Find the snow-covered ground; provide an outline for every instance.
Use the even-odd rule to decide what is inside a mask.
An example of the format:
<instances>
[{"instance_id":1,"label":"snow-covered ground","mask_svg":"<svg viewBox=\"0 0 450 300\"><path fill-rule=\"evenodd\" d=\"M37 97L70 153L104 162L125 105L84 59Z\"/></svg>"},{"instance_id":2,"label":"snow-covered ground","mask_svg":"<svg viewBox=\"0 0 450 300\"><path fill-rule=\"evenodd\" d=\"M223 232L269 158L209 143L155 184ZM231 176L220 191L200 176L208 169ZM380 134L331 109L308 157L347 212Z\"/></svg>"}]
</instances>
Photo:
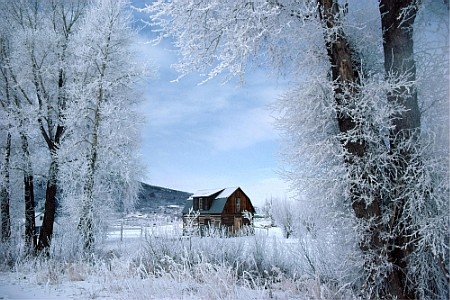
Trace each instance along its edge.
<instances>
[{"instance_id":1,"label":"snow-covered ground","mask_svg":"<svg viewBox=\"0 0 450 300\"><path fill-rule=\"evenodd\" d=\"M181 238L181 223L174 223L163 225L126 225L122 222L117 222L109 229L103 253L112 253L109 260L99 260L93 263L38 260L18 263L13 272L0 272L0 299L238 299L267 299L272 298L285 299L312 298L321 297L324 292L319 284L313 280L303 281L301 285L290 279L252 283L252 275L243 268L242 274L238 276L239 265L236 269L223 264L213 264L210 258L200 257L200 261L192 268L187 269L185 265L172 261L170 255L175 249L168 249L185 242L187 238ZM191 243L203 244L202 249L226 247L227 243L232 251L243 251L259 243L261 247L258 255L265 255L266 248L275 245L295 245L299 241L295 239L284 240L280 228L266 226L268 222L256 222L255 236L228 238L208 238L193 237ZM151 270L151 261L145 261L145 255L136 255L140 251L157 251L160 265L168 265L165 270ZM174 239L174 244L161 242L165 239ZM275 274L278 267L274 266ZM211 253L218 252L213 249Z\"/></svg>"},{"instance_id":2,"label":"snow-covered ground","mask_svg":"<svg viewBox=\"0 0 450 300\"><path fill-rule=\"evenodd\" d=\"M38 281L36 274L15 273L7 272L0 272L0 299L43 299L47 300L54 299L109 299L113 298L111 292L104 290L100 285L90 281L64 281L58 284L47 283Z\"/></svg>"}]
</instances>

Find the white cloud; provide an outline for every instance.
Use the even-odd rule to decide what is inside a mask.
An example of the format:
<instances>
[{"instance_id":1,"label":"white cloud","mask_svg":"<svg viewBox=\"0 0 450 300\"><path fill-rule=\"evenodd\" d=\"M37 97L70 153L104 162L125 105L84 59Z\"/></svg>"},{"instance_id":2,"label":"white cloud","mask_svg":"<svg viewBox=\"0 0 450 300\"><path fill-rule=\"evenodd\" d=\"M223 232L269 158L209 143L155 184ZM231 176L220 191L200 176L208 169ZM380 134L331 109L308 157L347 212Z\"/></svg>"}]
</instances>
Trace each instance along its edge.
<instances>
[{"instance_id":1,"label":"white cloud","mask_svg":"<svg viewBox=\"0 0 450 300\"><path fill-rule=\"evenodd\" d=\"M212 128L207 134L206 139L216 150L225 151L236 150L243 149L258 143L270 140L274 140L278 138L278 135L273 126L273 119L270 115L270 110L260 107L247 110L236 111L235 113L229 113L221 117L218 126Z\"/></svg>"},{"instance_id":2,"label":"white cloud","mask_svg":"<svg viewBox=\"0 0 450 300\"><path fill-rule=\"evenodd\" d=\"M176 126L183 127L201 122L208 118L207 116L214 114L226 109L229 105L227 98L223 93L212 96L214 90L195 87L189 87L178 83L158 82L150 84L148 93L150 98L142 107L151 127L157 129Z\"/></svg>"}]
</instances>

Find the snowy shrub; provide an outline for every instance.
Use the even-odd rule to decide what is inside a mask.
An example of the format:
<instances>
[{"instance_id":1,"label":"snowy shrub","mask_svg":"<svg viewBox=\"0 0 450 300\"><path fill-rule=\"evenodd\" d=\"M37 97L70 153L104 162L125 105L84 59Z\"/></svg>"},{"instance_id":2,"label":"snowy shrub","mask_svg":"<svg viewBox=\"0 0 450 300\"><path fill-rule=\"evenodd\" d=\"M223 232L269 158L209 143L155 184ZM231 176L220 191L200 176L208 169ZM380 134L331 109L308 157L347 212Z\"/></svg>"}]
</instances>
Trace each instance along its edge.
<instances>
[{"instance_id":1,"label":"snowy shrub","mask_svg":"<svg viewBox=\"0 0 450 300\"><path fill-rule=\"evenodd\" d=\"M66 276L69 281L84 281L86 277L85 276L85 266L84 264L74 263L70 263L67 265L66 272Z\"/></svg>"},{"instance_id":2,"label":"snowy shrub","mask_svg":"<svg viewBox=\"0 0 450 300\"><path fill-rule=\"evenodd\" d=\"M355 298L348 286L342 285L336 276L335 267L325 268L319 258L324 252L316 252L317 248L310 248L310 254L315 272L307 271L307 267L301 251L302 247L309 247L309 240L303 245L295 239L285 239L278 236L267 236L265 231L257 231L255 235L228 238L212 237L193 237L190 251L188 238L167 233L160 235L148 235L138 241L109 242L104 248L95 252L88 261L83 255L73 256L53 255L49 257L27 257L16 262L14 269L28 283L49 287L71 284L83 286L80 297L90 298L103 297L122 299L170 298L177 299L233 299L244 297L248 299L290 298L347 299ZM56 249L64 248L55 244Z\"/></svg>"},{"instance_id":3,"label":"snowy shrub","mask_svg":"<svg viewBox=\"0 0 450 300\"><path fill-rule=\"evenodd\" d=\"M285 237L288 238L292 236L295 232L296 223L298 222L297 214L297 210L296 203L291 199L285 197L281 199L273 199L273 203L272 212L275 224L281 228Z\"/></svg>"},{"instance_id":4,"label":"snowy shrub","mask_svg":"<svg viewBox=\"0 0 450 300\"><path fill-rule=\"evenodd\" d=\"M20 248L18 248L16 243L8 242L6 243L0 243L0 251L1 255L0 264L0 271L10 271L14 266L17 260L19 260L21 256L21 252Z\"/></svg>"}]
</instances>

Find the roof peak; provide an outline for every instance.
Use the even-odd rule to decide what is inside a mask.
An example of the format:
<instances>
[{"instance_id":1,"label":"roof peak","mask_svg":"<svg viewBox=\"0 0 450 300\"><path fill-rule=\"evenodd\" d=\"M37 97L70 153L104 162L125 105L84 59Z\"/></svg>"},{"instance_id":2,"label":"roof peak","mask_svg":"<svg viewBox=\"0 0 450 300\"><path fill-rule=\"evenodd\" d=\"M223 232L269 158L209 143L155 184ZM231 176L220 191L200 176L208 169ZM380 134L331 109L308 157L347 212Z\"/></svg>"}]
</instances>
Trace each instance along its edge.
<instances>
[{"instance_id":1,"label":"roof peak","mask_svg":"<svg viewBox=\"0 0 450 300\"><path fill-rule=\"evenodd\" d=\"M240 187L227 187L225 188L221 188L209 189L199 190L192 195L191 197L207 197L217 193L221 193L217 196L217 198L221 198L225 195L229 193L231 196L231 192L232 193Z\"/></svg>"}]
</instances>

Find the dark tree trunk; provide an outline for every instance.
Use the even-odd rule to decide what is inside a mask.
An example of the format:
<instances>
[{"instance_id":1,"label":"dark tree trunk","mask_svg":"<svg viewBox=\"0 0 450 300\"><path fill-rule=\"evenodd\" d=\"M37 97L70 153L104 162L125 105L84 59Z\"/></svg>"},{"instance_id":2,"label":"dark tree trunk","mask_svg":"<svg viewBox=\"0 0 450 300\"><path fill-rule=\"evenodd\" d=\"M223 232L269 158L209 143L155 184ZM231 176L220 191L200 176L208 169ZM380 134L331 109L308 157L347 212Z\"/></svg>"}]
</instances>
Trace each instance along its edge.
<instances>
[{"instance_id":1,"label":"dark tree trunk","mask_svg":"<svg viewBox=\"0 0 450 300\"><path fill-rule=\"evenodd\" d=\"M5 151L5 155L3 165L3 176L4 180L1 186L0 192L1 210L1 217L2 221L1 228L1 238L2 242L7 242L10 238L11 232L10 209L10 184L9 175L10 163L11 141L11 135L8 131L7 135L7 139Z\"/></svg>"},{"instance_id":2,"label":"dark tree trunk","mask_svg":"<svg viewBox=\"0 0 450 300\"><path fill-rule=\"evenodd\" d=\"M53 234L53 230L56 212L56 203L57 187L58 165L56 154L52 151L51 162L49 172L49 177L47 181L46 192L45 208L43 221L39 237L39 241L37 249L40 251L48 251L52 238Z\"/></svg>"},{"instance_id":3,"label":"dark tree trunk","mask_svg":"<svg viewBox=\"0 0 450 300\"><path fill-rule=\"evenodd\" d=\"M397 218L399 211L394 208L384 206L380 192L372 180L380 175L372 170L363 168L365 156L369 150L368 145L370 141L365 141L362 137L351 140L342 140L342 145L346 151L345 162L353 182L350 187L350 194L352 206L356 217L360 219L364 229L360 246L363 252L365 261L365 273L366 279L365 288L370 297L396 297L400 299L407 298L404 277L401 273L402 267L398 259L394 259L395 254L384 251L391 241L385 240L383 233L388 233L388 229L384 224L382 217L382 211L392 211ZM337 111L337 119L340 132L344 135L360 126L347 111L354 106L354 102L359 96L359 90L360 80L353 52L339 23L340 14L339 3L335 0L318 0L320 17L324 25L327 52L331 67L331 78L334 83L334 95ZM384 267L386 260L393 264L393 271L388 271L385 267L387 274L378 274L377 269ZM408 116L403 122L411 122ZM367 186L371 186L373 190L367 190Z\"/></svg>"},{"instance_id":4,"label":"dark tree trunk","mask_svg":"<svg viewBox=\"0 0 450 300\"><path fill-rule=\"evenodd\" d=\"M328 33L325 34L326 46L327 52L331 67L331 78L334 83L334 95L337 111L337 120L340 132L344 134L357 128L358 124L353 120L354 118L347 112L347 108L352 106L358 96L360 79L352 55L352 50L342 29L337 29L339 26L339 6L336 0L318 0L321 20L324 22L325 31L334 32L334 36L327 36ZM365 218L380 217L380 206L379 199L374 199L371 204L366 205L365 201L361 199L362 192L357 185L352 185L351 190L352 204L355 214L358 218ZM354 140L343 140L342 144L346 151L345 161L348 166L352 166L360 158L364 157L367 151L367 142L362 138Z\"/></svg>"},{"instance_id":5,"label":"dark tree trunk","mask_svg":"<svg viewBox=\"0 0 450 300\"><path fill-rule=\"evenodd\" d=\"M37 242L36 238L35 225L35 207L34 190L34 186L33 175L31 166L29 149L28 140L24 133L21 133L22 148L24 161L24 189L25 211L25 245L29 252L32 253L35 251Z\"/></svg>"},{"instance_id":6,"label":"dark tree trunk","mask_svg":"<svg viewBox=\"0 0 450 300\"><path fill-rule=\"evenodd\" d=\"M47 255L53 235L53 230L56 212L58 185L59 166L57 154L58 148L65 131L65 127L61 124L56 125L56 130L54 130L53 122L51 122L51 118L47 118L47 131L41 118L38 120L40 125L40 130L50 152L51 160L48 176L46 190L46 198L44 208L45 209L43 221L39 237L38 251L45 251ZM58 101L60 104L60 109L57 122L62 122L63 118L62 112L65 107L65 97L62 91L65 83L64 78L64 70L61 69L59 73L58 88L59 93L58 97Z\"/></svg>"},{"instance_id":7,"label":"dark tree trunk","mask_svg":"<svg viewBox=\"0 0 450 300\"><path fill-rule=\"evenodd\" d=\"M34 251L36 246L36 238L35 219L34 196L33 176L29 175L24 175L24 180L25 202L25 246L29 249L30 253Z\"/></svg>"},{"instance_id":8,"label":"dark tree trunk","mask_svg":"<svg viewBox=\"0 0 450 300\"><path fill-rule=\"evenodd\" d=\"M393 122L394 127L390 133L390 152L395 159L392 167L396 172L389 172L396 175L391 175L392 195L396 201L389 204L392 206L389 224L395 234L389 242L391 250L387 254L394 267L390 280L393 284L393 289L399 289L393 295L400 295L404 293L403 298L415 298L415 293L412 287L408 285L406 277L407 271L407 258L412 249L412 236L408 229L407 219L403 216L405 203L412 199L407 199L402 194L405 184L402 178L406 172L414 150L414 145L418 146L418 139L420 132L420 111L418 105L416 87L413 85L408 87L404 86L399 89L388 94L388 102L405 108L404 112L397 115ZM414 83L416 79L416 69L413 50L413 26L417 11L417 4L415 0L380 0L379 4L383 34L384 64L387 78L400 75L408 82ZM406 144L413 145L413 147L405 146Z\"/></svg>"},{"instance_id":9,"label":"dark tree trunk","mask_svg":"<svg viewBox=\"0 0 450 300\"><path fill-rule=\"evenodd\" d=\"M416 80L416 69L413 50L413 26L417 11L416 0L380 0L379 4L383 34L383 40L384 56L385 60L384 64L387 78L388 76L404 75L408 81L413 82ZM403 131L408 135L410 129L420 129L420 114L415 86L411 90L404 87L394 93L388 94L388 101L401 104L406 110L399 118L394 120L395 129L391 133L391 135L396 135Z\"/></svg>"},{"instance_id":10,"label":"dark tree trunk","mask_svg":"<svg viewBox=\"0 0 450 300\"><path fill-rule=\"evenodd\" d=\"M354 97L357 97L358 93L359 75L353 63L352 54L352 50L342 29L338 29L334 36L325 36L327 52L331 67L331 76L334 83L334 87L335 99L337 107L337 119L340 131L344 133L348 132L356 128L357 124L353 120L352 116L345 112L343 112L343 108L347 105L351 105ZM321 20L324 22L325 30L330 29L334 30L338 26L339 18L339 4L333 0L318 0ZM366 151L366 144L364 140L357 140L355 141L349 141L342 144L351 156L363 157Z\"/></svg>"}]
</instances>

